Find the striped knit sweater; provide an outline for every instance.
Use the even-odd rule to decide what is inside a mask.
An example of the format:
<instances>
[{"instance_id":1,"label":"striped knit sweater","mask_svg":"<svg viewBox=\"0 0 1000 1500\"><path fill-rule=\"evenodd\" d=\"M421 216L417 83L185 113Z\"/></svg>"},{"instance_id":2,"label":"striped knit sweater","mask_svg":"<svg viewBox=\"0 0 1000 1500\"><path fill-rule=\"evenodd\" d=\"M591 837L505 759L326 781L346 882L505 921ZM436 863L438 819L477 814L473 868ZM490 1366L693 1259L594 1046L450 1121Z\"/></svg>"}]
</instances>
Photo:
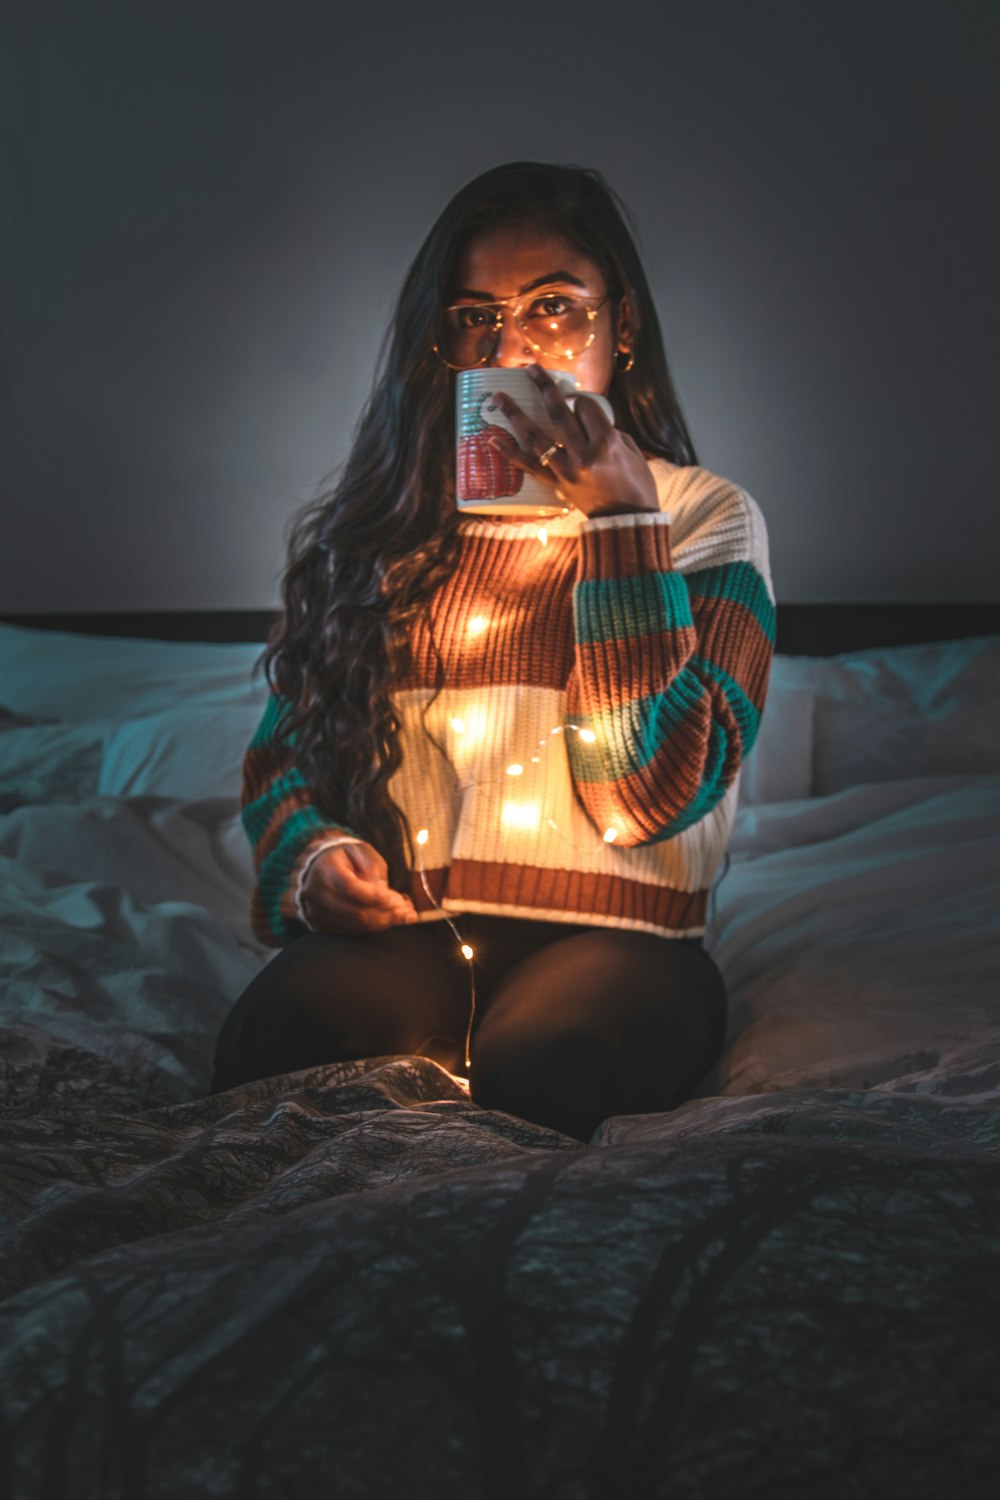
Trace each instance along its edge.
<instances>
[{"instance_id":1,"label":"striped knit sweater","mask_svg":"<svg viewBox=\"0 0 1000 1500\"><path fill-rule=\"evenodd\" d=\"M587 518L580 512L541 521L465 517L459 562L412 638L413 668L392 694L404 755L388 789L420 835L409 893L422 921L468 911L644 930L670 938L703 934L709 893L730 835L742 762L758 732L773 656L775 610L764 517L747 492L699 467L679 467L653 459L660 511ZM243 761L242 817L257 869L250 918L260 941L281 947L303 928L298 886L307 864L325 845L357 837L318 813L295 764L278 748L274 733L288 705L272 695ZM443 659L446 685L434 699L435 660L429 631Z\"/></svg>"}]
</instances>

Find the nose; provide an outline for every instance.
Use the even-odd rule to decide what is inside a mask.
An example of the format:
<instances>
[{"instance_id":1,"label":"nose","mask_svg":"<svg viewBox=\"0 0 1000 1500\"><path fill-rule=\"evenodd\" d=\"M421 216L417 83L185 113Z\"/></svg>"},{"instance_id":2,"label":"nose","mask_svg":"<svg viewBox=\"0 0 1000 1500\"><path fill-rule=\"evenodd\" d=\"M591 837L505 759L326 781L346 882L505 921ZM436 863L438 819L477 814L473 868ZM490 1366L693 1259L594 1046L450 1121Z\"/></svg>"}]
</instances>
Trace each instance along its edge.
<instances>
[{"instance_id":1,"label":"nose","mask_svg":"<svg viewBox=\"0 0 1000 1500\"><path fill-rule=\"evenodd\" d=\"M535 361L535 353L530 347L522 332L508 310L504 317L499 339L487 363L488 367L502 367L507 368L526 367Z\"/></svg>"}]
</instances>

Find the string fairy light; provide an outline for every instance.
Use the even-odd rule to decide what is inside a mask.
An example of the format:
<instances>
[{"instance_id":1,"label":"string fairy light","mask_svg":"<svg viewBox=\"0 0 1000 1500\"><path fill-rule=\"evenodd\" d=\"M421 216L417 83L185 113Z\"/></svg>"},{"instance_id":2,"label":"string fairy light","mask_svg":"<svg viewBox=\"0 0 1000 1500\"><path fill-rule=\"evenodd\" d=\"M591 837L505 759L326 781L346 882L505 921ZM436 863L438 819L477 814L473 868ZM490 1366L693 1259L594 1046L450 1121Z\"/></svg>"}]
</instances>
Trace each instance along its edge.
<instances>
[{"instance_id":1,"label":"string fairy light","mask_svg":"<svg viewBox=\"0 0 1000 1500\"><path fill-rule=\"evenodd\" d=\"M462 935L454 922L435 899L426 879L422 855L418 859L418 871L426 896L431 903L444 917L459 944L459 949L469 966L470 984L470 1013L464 1048L464 1066L468 1075L471 1065L470 1047L476 1000L475 985L474 949L462 939ZM420 850L428 841L430 831L426 828L421 828L416 835L416 842ZM468 1077L454 1074L450 1074L453 1080L468 1093L470 1085Z\"/></svg>"},{"instance_id":2,"label":"string fairy light","mask_svg":"<svg viewBox=\"0 0 1000 1500\"><path fill-rule=\"evenodd\" d=\"M435 898L427 879L423 851L430 838L429 827L421 827L416 834L418 874L425 895L430 905L446 921L456 940L458 950L468 965L470 985L470 1012L464 1047L465 1074L448 1074L467 1094L470 1087L469 1073L471 1066L471 1035L474 1023L476 1002L475 950L463 937L454 920ZM531 830L539 827L541 811L538 802L514 802L506 799L501 806L501 824L514 830ZM553 726L538 742L538 750L547 749L553 737L568 730L577 733L581 741L593 745L598 737L593 730L570 722ZM479 637L500 617L500 600L493 616L476 615L468 622L467 631L470 636ZM494 774L459 784L451 801L481 786L500 784L501 776ZM470 716L453 715L449 721L452 732L469 740ZM481 708L473 707L471 714L474 738L478 738L485 726L485 714ZM526 769L521 761L512 761L506 766L502 776L521 777ZM617 839L619 830L613 826L606 829L602 837L604 843L611 844ZM544 824L566 842L566 835L552 818L547 817ZM540 526L536 532L540 549L548 544L547 528ZM529 765L540 765L542 755L535 753L529 757ZM439 806L431 816L431 824L442 814Z\"/></svg>"}]
</instances>

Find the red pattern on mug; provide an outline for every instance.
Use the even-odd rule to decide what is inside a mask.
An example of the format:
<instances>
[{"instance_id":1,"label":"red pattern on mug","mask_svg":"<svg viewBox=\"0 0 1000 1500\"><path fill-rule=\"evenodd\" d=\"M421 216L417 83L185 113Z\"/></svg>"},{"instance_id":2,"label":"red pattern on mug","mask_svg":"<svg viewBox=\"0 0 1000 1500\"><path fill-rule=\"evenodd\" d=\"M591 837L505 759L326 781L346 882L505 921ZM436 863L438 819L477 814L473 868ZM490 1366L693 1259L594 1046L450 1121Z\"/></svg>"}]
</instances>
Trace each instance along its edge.
<instances>
[{"instance_id":1,"label":"red pattern on mug","mask_svg":"<svg viewBox=\"0 0 1000 1500\"><path fill-rule=\"evenodd\" d=\"M470 436L465 437L459 442L457 458L458 498L466 500L497 499L519 493L525 472L515 467L508 458L487 440L490 433L507 434L498 426L488 425Z\"/></svg>"}]
</instances>

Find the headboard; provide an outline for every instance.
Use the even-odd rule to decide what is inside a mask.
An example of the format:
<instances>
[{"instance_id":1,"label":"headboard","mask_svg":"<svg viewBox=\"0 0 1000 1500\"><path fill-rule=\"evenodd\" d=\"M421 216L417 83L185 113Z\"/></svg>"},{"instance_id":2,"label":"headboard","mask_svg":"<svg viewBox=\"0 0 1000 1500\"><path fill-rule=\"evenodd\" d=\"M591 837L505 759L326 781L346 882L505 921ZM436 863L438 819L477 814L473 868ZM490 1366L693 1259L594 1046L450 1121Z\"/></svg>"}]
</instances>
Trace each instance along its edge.
<instances>
[{"instance_id":1,"label":"headboard","mask_svg":"<svg viewBox=\"0 0 1000 1500\"><path fill-rule=\"evenodd\" d=\"M878 647L1000 634L1000 602L778 603L776 650L782 654L823 656ZM170 611L59 613L36 614L20 613L0 615L0 621L25 627L109 636L122 636L196 642L264 642L277 613L273 610L216 610L212 611Z\"/></svg>"}]
</instances>

